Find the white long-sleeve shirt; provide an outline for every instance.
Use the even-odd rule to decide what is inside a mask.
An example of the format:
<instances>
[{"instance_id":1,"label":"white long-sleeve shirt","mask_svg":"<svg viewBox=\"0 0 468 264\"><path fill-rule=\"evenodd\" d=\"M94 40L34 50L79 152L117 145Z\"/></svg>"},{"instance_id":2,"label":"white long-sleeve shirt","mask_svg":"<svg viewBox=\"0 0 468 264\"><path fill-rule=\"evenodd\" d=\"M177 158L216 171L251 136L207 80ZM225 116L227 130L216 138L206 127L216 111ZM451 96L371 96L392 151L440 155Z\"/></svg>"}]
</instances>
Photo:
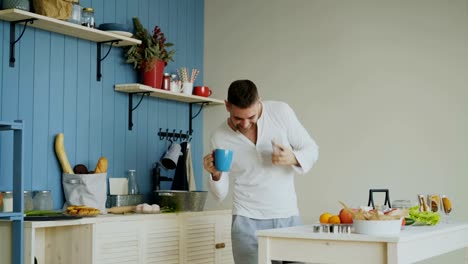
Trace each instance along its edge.
<instances>
[{"instance_id":1,"label":"white long-sleeve shirt","mask_svg":"<svg viewBox=\"0 0 468 264\"><path fill-rule=\"evenodd\" d=\"M220 148L233 150L233 160L230 172L223 172L219 181L209 180L209 188L217 199L224 200L229 190L229 177L233 177L233 214L258 219L285 218L299 214L293 176L297 174L304 174L310 170L318 158L318 146L298 120L293 110L286 103L274 101L264 101L261 115L257 122L257 143L255 144L241 133L230 128L226 121L212 133L211 143L213 149ZM272 165L272 140L292 149L301 167L296 166Z\"/></svg>"}]
</instances>

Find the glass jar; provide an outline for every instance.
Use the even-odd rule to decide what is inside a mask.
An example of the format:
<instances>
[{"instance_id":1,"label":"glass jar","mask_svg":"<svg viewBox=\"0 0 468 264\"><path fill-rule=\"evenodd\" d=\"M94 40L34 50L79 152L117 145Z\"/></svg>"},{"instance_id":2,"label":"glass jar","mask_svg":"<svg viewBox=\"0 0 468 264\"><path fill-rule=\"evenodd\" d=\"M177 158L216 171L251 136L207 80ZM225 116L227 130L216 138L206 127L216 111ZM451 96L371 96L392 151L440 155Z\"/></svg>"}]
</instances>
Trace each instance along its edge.
<instances>
[{"instance_id":1,"label":"glass jar","mask_svg":"<svg viewBox=\"0 0 468 264\"><path fill-rule=\"evenodd\" d=\"M24 191L24 210L25 212L31 210L33 210L33 202L32 195L30 191Z\"/></svg>"},{"instance_id":2,"label":"glass jar","mask_svg":"<svg viewBox=\"0 0 468 264\"><path fill-rule=\"evenodd\" d=\"M11 9L15 8L16 9L20 9L26 11L30 11L30 1L28 0L3 0L2 7L2 9ZM1 0L0 2L1 4Z\"/></svg>"},{"instance_id":3,"label":"glass jar","mask_svg":"<svg viewBox=\"0 0 468 264\"><path fill-rule=\"evenodd\" d=\"M39 190L41 191L36 191L33 200L33 206L34 210L52 210L53 208L53 201L52 197L51 192L50 190Z\"/></svg>"},{"instance_id":4,"label":"glass jar","mask_svg":"<svg viewBox=\"0 0 468 264\"><path fill-rule=\"evenodd\" d=\"M81 24L81 18L82 8L79 3L79 1L75 0L77 1L73 1L72 8L72 12L70 17L68 21L72 23L79 24Z\"/></svg>"},{"instance_id":5,"label":"glass jar","mask_svg":"<svg viewBox=\"0 0 468 264\"><path fill-rule=\"evenodd\" d=\"M171 77L170 87L170 91L175 92L180 92L180 86L179 82L180 83L177 78L177 75L176 74L172 74Z\"/></svg>"},{"instance_id":6,"label":"glass jar","mask_svg":"<svg viewBox=\"0 0 468 264\"><path fill-rule=\"evenodd\" d=\"M413 205L411 201L412 200L394 200L392 203L392 208L407 209L411 208Z\"/></svg>"},{"instance_id":7,"label":"glass jar","mask_svg":"<svg viewBox=\"0 0 468 264\"><path fill-rule=\"evenodd\" d=\"M13 192L11 191L5 191L1 192L3 200L2 206L1 208L1 212L12 212L13 210Z\"/></svg>"},{"instance_id":8,"label":"glass jar","mask_svg":"<svg viewBox=\"0 0 468 264\"><path fill-rule=\"evenodd\" d=\"M128 194L139 194L138 185L137 186L136 175L136 171L134 170L129 170L128 173Z\"/></svg>"},{"instance_id":9,"label":"glass jar","mask_svg":"<svg viewBox=\"0 0 468 264\"><path fill-rule=\"evenodd\" d=\"M84 26L92 28L95 28L95 24L94 9L89 7L85 8L83 8L81 16L81 24Z\"/></svg>"}]
</instances>

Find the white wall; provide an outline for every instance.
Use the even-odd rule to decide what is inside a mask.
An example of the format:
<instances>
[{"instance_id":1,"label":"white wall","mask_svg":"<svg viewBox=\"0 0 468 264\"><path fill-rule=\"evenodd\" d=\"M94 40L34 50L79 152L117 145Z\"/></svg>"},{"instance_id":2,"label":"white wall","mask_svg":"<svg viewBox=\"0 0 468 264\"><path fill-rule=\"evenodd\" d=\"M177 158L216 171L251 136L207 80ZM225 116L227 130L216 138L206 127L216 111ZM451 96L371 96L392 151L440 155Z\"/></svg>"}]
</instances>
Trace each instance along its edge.
<instances>
[{"instance_id":1,"label":"white wall","mask_svg":"<svg viewBox=\"0 0 468 264\"><path fill-rule=\"evenodd\" d=\"M416 194L438 193L452 196L454 201L454 218L468 220L467 202L468 146L468 88L468 0L399 0L391 1L359 0L205 0L205 83L214 89L214 97L224 99L230 82L236 79L249 78L257 84L263 99L281 100L290 104L320 147L320 159L310 173L297 178L296 185L301 213L305 223L316 222L322 211L336 213L340 210L339 200L353 206L367 204L369 188L389 188L391 199L411 199L416 203ZM204 114L205 126L205 153L209 151L209 133L228 116L223 107L208 107ZM230 207L230 200L220 205L210 199L206 207Z\"/></svg>"}]
</instances>

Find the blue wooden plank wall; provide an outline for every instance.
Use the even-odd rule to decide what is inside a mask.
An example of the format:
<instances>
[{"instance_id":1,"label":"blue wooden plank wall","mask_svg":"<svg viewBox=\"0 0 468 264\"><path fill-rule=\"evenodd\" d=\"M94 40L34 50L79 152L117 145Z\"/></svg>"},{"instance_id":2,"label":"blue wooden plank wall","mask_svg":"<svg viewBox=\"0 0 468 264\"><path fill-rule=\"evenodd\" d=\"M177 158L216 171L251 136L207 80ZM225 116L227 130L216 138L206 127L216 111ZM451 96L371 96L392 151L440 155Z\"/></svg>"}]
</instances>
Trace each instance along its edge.
<instances>
[{"instance_id":1,"label":"blue wooden plank wall","mask_svg":"<svg viewBox=\"0 0 468 264\"><path fill-rule=\"evenodd\" d=\"M16 50L17 63L14 68L9 67L9 23L0 21L0 107L0 120L7 121L22 119L25 124L25 158L24 162L25 190L52 189L55 208L60 208L63 203L60 168L53 149L55 134L64 132L66 149L71 165L84 164L93 170L99 157L104 155L109 161L108 177L124 177L128 169L136 169L140 190L149 200L152 191L151 170L154 164L163 154L169 145L168 141L160 140L157 134L159 128L187 132L189 123L189 104L155 98L145 98L133 115L134 130L128 131L128 94L114 92L114 84L137 82L137 74L130 64L124 64L123 49L114 47L102 64L102 82L96 82L96 43L32 28L27 29ZM97 24L111 22L132 24L132 17L138 16L145 27L151 31L156 24L161 27L169 42L174 42L176 51L175 60L167 66L166 71L173 73L179 67L203 69L203 28L204 0L80 0L82 7L94 7ZM12 136L7 133L0 133L0 190L12 189ZM202 114L193 120L192 154L198 189L202 189L202 169L201 160L203 155ZM203 85L202 70L194 85ZM170 189L171 182L162 182L162 189ZM106 54L108 46L104 45L102 53ZM172 176L174 171L164 172L167 176ZM134 105L140 97L134 96ZM198 112L198 106L194 106L194 113ZM21 29L17 26L17 36Z\"/></svg>"}]
</instances>

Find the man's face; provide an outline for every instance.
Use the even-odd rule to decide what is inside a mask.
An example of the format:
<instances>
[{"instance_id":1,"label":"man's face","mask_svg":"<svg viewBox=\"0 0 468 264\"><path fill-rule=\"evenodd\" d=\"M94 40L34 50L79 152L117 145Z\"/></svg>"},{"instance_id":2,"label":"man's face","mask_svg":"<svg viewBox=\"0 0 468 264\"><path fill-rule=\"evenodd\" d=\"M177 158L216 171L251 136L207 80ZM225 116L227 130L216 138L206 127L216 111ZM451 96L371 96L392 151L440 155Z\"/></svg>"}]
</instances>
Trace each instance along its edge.
<instances>
[{"instance_id":1,"label":"man's face","mask_svg":"<svg viewBox=\"0 0 468 264\"><path fill-rule=\"evenodd\" d=\"M253 128L257 121L259 117L261 110L261 104L259 100L251 106L247 108L240 108L226 101L226 108L230 115L229 120L231 124L234 128L242 133L246 132Z\"/></svg>"}]
</instances>

